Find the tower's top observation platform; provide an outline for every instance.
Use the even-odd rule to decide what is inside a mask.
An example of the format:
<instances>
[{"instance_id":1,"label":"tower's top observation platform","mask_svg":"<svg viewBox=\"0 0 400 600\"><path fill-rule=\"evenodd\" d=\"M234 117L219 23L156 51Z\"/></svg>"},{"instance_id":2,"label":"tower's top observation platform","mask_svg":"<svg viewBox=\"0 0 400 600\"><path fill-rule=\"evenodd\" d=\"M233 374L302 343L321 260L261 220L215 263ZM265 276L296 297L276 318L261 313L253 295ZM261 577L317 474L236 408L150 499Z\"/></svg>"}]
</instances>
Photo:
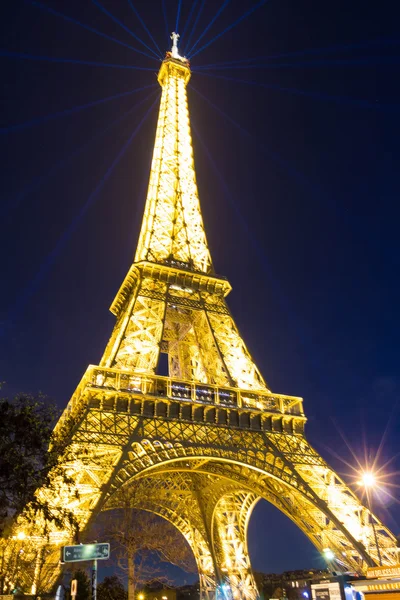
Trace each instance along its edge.
<instances>
[{"instance_id":1,"label":"tower's top observation platform","mask_svg":"<svg viewBox=\"0 0 400 600\"><path fill-rule=\"evenodd\" d=\"M178 44L179 34L174 32L171 35L172 42L172 47L170 51L167 51L166 56L161 66L158 76L158 80L161 86L165 84L168 78L171 74L180 75L184 80L187 85L191 75L189 59L180 55L178 49Z\"/></svg>"}]
</instances>

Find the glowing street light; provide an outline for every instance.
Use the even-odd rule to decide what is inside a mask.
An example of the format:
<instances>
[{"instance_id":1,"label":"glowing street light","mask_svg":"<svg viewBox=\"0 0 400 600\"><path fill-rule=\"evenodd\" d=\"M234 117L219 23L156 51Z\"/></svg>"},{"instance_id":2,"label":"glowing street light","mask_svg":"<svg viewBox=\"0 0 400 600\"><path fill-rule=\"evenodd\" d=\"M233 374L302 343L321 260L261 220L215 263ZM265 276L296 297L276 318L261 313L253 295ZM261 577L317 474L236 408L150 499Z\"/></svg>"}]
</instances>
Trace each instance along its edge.
<instances>
[{"instance_id":1,"label":"glowing street light","mask_svg":"<svg viewBox=\"0 0 400 600\"><path fill-rule=\"evenodd\" d=\"M16 536L18 540L22 541L26 539L26 535L24 531L19 531Z\"/></svg>"},{"instance_id":2,"label":"glowing street light","mask_svg":"<svg viewBox=\"0 0 400 600\"><path fill-rule=\"evenodd\" d=\"M361 476L361 480L357 482L359 483L358 484L363 486L366 488L372 488L374 487L376 483L376 479L373 473L371 472L363 472Z\"/></svg>"},{"instance_id":3,"label":"glowing street light","mask_svg":"<svg viewBox=\"0 0 400 600\"><path fill-rule=\"evenodd\" d=\"M378 542L377 534L375 526L374 517L372 513L371 505L370 496L369 490L374 488L376 485L376 478L373 472L369 471L365 471L361 473L361 478L358 484L364 487L366 494L367 501L367 505L369 512L369 520L371 520L375 543L377 551L379 561L379 565L382 566L382 561L380 549Z\"/></svg>"},{"instance_id":4,"label":"glowing street light","mask_svg":"<svg viewBox=\"0 0 400 600\"><path fill-rule=\"evenodd\" d=\"M335 557L334 553L330 548L326 548L322 550L322 552L324 556L327 561L332 561Z\"/></svg>"},{"instance_id":5,"label":"glowing street light","mask_svg":"<svg viewBox=\"0 0 400 600\"><path fill-rule=\"evenodd\" d=\"M144 594L142 593L141 592L138 596L138 600L144 600Z\"/></svg>"}]
</instances>

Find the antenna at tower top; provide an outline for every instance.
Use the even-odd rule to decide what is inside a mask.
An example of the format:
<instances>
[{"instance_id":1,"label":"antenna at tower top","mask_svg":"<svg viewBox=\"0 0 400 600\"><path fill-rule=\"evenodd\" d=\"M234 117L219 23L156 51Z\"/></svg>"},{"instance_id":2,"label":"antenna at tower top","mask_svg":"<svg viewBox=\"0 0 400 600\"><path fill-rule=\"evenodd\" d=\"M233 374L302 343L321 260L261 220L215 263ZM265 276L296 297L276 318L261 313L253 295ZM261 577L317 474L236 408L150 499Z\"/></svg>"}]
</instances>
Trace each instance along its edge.
<instances>
[{"instance_id":1,"label":"antenna at tower top","mask_svg":"<svg viewBox=\"0 0 400 600\"><path fill-rule=\"evenodd\" d=\"M180 36L177 32L172 32L171 36L170 36L172 40L172 45L171 54L172 58L180 60L187 63L187 59L179 54L178 47L178 41Z\"/></svg>"},{"instance_id":2,"label":"antenna at tower top","mask_svg":"<svg viewBox=\"0 0 400 600\"><path fill-rule=\"evenodd\" d=\"M172 46L171 53L173 58L180 58L178 51L178 40L180 36L178 33L174 32L172 32L171 36L170 36L172 40Z\"/></svg>"}]
</instances>

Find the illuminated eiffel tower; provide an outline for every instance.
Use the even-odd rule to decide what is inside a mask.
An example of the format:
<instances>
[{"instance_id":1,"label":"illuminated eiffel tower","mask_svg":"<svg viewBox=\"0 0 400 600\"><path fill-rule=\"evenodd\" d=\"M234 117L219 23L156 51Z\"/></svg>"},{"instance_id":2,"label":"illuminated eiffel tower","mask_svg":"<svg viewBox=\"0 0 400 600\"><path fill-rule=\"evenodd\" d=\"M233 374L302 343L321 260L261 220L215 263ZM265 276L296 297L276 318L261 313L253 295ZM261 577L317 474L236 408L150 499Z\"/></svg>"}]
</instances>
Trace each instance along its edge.
<instances>
[{"instance_id":1,"label":"illuminated eiffel tower","mask_svg":"<svg viewBox=\"0 0 400 600\"><path fill-rule=\"evenodd\" d=\"M73 509L82 531L99 511L121 507L121 495L132 485L138 490L136 508L149 510L169 520L181 531L193 550L199 573L202 599L227 598L254 600L258 595L247 550L247 528L252 510L259 499L266 499L288 516L328 558L334 570L364 572L368 566L396 564L396 540L390 531L367 509L303 436L305 423L302 399L271 392L254 362L236 326L225 300L231 288L226 278L215 275L204 229L196 183L186 90L191 73L188 61L178 54L177 35L173 34L173 45L162 64L158 76L162 94L146 206L135 259L110 308L117 321L99 366L89 366L55 429L60 430L71 416L75 421L66 468L76 487L53 500ZM169 376L157 375L160 353L168 354ZM67 531L54 531L50 534L53 544L69 541Z\"/></svg>"}]
</instances>

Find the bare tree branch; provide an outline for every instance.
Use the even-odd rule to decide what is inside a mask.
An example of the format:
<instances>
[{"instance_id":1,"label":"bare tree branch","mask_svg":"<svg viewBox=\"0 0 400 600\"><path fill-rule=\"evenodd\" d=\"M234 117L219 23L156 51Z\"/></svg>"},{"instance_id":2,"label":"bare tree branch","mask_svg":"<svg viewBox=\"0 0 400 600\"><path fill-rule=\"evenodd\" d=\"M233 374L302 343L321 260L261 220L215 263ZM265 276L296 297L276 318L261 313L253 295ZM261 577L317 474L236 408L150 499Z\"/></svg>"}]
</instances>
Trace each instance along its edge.
<instances>
[{"instance_id":1,"label":"bare tree branch","mask_svg":"<svg viewBox=\"0 0 400 600\"><path fill-rule=\"evenodd\" d=\"M128 578L128 600L134 600L136 591L144 585L158 581L166 584L172 582L166 573L166 564L172 564L188 572L196 572L196 566L193 554L187 542L180 532L169 522L154 514L134 508L143 504L143 490L138 487L131 487L119 495L121 508L106 512L101 514L95 526L96 532L96 537L109 540L112 546L112 553L117 566Z\"/></svg>"}]
</instances>

